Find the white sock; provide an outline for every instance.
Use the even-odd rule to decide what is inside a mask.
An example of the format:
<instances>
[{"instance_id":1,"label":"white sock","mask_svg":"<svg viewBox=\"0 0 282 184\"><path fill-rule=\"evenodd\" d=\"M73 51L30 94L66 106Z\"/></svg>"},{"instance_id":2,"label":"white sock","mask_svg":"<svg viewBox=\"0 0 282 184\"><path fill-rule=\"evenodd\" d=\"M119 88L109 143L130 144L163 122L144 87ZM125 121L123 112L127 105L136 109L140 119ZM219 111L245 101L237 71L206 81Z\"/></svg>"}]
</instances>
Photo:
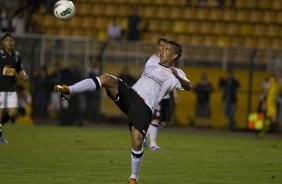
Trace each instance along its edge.
<instances>
[{"instance_id":1,"label":"white sock","mask_svg":"<svg viewBox=\"0 0 282 184\"><path fill-rule=\"evenodd\" d=\"M143 157L143 148L139 151L134 151L132 148L131 158L131 162L132 172L130 178L134 178L134 179L138 180L139 173L141 165L141 164Z\"/></svg>"},{"instance_id":2,"label":"white sock","mask_svg":"<svg viewBox=\"0 0 282 184\"><path fill-rule=\"evenodd\" d=\"M150 147L158 147L156 141L156 139L158 131L158 127L159 126L150 124L149 127L149 133L150 131L149 135L150 143Z\"/></svg>"},{"instance_id":3,"label":"white sock","mask_svg":"<svg viewBox=\"0 0 282 184\"><path fill-rule=\"evenodd\" d=\"M97 77L93 78L93 79L91 78L85 79L81 81L76 83L73 85L69 86L70 93L72 94L79 93L87 91L93 91L100 88L101 87L101 83L99 78Z\"/></svg>"}]
</instances>

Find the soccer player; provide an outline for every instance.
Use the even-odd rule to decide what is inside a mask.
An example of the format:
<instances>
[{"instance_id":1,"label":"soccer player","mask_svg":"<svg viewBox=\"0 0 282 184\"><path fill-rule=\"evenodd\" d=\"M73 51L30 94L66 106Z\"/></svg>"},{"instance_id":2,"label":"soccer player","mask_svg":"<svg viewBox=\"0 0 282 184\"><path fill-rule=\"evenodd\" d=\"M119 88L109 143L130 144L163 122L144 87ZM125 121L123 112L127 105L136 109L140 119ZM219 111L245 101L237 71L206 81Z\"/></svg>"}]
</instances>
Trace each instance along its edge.
<instances>
[{"instance_id":1,"label":"soccer player","mask_svg":"<svg viewBox=\"0 0 282 184\"><path fill-rule=\"evenodd\" d=\"M71 86L61 85L55 85L53 90L62 96L69 94L70 95L87 91L99 90L100 88L104 87L108 95L116 104L128 117L132 144L131 161L132 172L128 180L128 184L137 184L139 172L143 155L143 148L142 144L152 117L152 115L155 109L165 95L175 88L182 90L191 90L192 86L190 81L187 78L185 74L182 70L173 67L175 62L178 60L182 53L182 49L180 45L172 41L168 41L165 45L160 54L160 63L149 61L146 64L143 72L141 76L133 86L134 87L129 87L126 83L114 76L109 74L103 74L98 77L85 79Z\"/></svg>"},{"instance_id":2,"label":"soccer player","mask_svg":"<svg viewBox=\"0 0 282 184\"><path fill-rule=\"evenodd\" d=\"M2 126L6 123L10 121L11 119L14 120L17 114L18 100L16 92L16 74L18 73L23 80L27 80L28 76L23 68L21 61L21 57L19 52L14 50L14 40L12 34L6 33L2 38L2 43L3 47L0 51L0 121L0 143L8 143L2 136L3 131L2 130ZM6 108L9 113L3 113Z\"/></svg>"},{"instance_id":3,"label":"soccer player","mask_svg":"<svg viewBox=\"0 0 282 184\"><path fill-rule=\"evenodd\" d=\"M157 145L156 141L159 128L159 127L162 121L166 124L170 121L171 113L171 100L170 98L171 94L169 93L163 97L162 101L158 105L154 112L153 117L148 129L147 133L147 137L149 137L150 150L157 151L161 150L161 148ZM157 52L151 56L147 62L152 62L159 63L160 61L160 57L161 51L168 40L164 38L159 38L157 42ZM179 97L178 96L177 90L173 89L172 93L175 98ZM145 138L143 144L145 148L147 145L147 138Z\"/></svg>"}]
</instances>

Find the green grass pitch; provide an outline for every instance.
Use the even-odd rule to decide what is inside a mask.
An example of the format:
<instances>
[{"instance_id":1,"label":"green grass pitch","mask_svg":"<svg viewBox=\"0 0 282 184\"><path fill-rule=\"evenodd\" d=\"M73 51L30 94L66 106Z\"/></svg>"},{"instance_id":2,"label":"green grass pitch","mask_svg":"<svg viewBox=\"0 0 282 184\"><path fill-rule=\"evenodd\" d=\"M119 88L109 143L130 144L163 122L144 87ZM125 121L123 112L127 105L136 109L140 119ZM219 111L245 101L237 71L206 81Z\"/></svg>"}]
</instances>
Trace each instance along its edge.
<instances>
[{"instance_id":1,"label":"green grass pitch","mask_svg":"<svg viewBox=\"0 0 282 184\"><path fill-rule=\"evenodd\" d=\"M101 126L73 127L48 126L44 125L29 126L5 125L5 137L9 140L9 144L0 144L0 184L7 184L85 184L125 184L130 174L130 139L128 130L126 126L122 127ZM241 135L212 132L198 132L186 130L177 130L168 128L161 130L158 139L159 144L163 147L164 151L156 152L145 149L144 158L141 168L139 184L245 184L257 184L282 183L282 143L281 138L271 138L260 140L251 135Z\"/></svg>"}]
</instances>

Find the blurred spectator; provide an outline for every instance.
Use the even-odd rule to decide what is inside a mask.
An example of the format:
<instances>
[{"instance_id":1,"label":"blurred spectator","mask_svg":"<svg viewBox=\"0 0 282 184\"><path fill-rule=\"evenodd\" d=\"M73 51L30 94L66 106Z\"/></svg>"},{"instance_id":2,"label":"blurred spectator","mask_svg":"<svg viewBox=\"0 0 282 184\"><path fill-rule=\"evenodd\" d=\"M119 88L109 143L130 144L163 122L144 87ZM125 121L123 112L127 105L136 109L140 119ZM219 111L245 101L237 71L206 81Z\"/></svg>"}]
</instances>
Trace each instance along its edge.
<instances>
[{"instance_id":1,"label":"blurred spectator","mask_svg":"<svg viewBox=\"0 0 282 184\"><path fill-rule=\"evenodd\" d=\"M39 21L29 21L27 27L27 32L30 33L34 33L41 34L42 32L40 25L38 22Z\"/></svg>"},{"instance_id":2,"label":"blurred spectator","mask_svg":"<svg viewBox=\"0 0 282 184\"><path fill-rule=\"evenodd\" d=\"M26 0L26 5L25 6L29 8L30 8L31 12L38 12L39 8L40 10L40 5L42 2L43 1L33 0Z\"/></svg>"},{"instance_id":3,"label":"blurred spectator","mask_svg":"<svg viewBox=\"0 0 282 184\"><path fill-rule=\"evenodd\" d=\"M18 0L3 0L3 5L5 8L5 9L9 10L9 11L14 9L17 8L18 2Z\"/></svg>"},{"instance_id":4,"label":"blurred spectator","mask_svg":"<svg viewBox=\"0 0 282 184\"><path fill-rule=\"evenodd\" d=\"M112 40L117 40L121 39L122 35L122 30L121 28L117 23L115 16L112 20L112 22L107 26L107 30L108 38Z\"/></svg>"},{"instance_id":5,"label":"blurred spectator","mask_svg":"<svg viewBox=\"0 0 282 184\"><path fill-rule=\"evenodd\" d=\"M45 12L49 14L53 14L54 4L55 6L56 0L45 0Z\"/></svg>"},{"instance_id":6,"label":"blurred spectator","mask_svg":"<svg viewBox=\"0 0 282 184\"><path fill-rule=\"evenodd\" d=\"M11 22L12 26L13 32L15 35L20 35L26 33L26 16L24 11L21 11L15 15L12 19L12 24Z\"/></svg>"},{"instance_id":7,"label":"blurred spectator","mask_svg":"<svg viewBox=\"0 0 282 184\"><path fill-rule=\"evenodd\" d=\"M87 91L89 92L85 92L86 104L85 113L86 111L86 117L90 120L98 120L100 117L100 91ZM100 75L100 69L98 63L91 63L89 67L86 70L86 78L92 78L96 77Z\"/></svg>"},{"instance_id":8,"label":"blurred spectator","mask_svg":"<svg viewBox=\"0 0 282 184\"><path fill-rule=\"evenodd\" d=\"M126 66L125 66L119 76L119 78L123 80L127 85L131 87L135 84L136 80L136 78L132 75L131 75L128 67Z\"/></svg>"},{"instance_id":9,"label":"blurred spectator","mask_svg":"<svg viewBox=\"0 0 282 184\"><path fill-rule=\"evenodd\" d=\"M35 72L34 77L35 78L34 83L34 106L34 114L37 116L42 117L46 117L47 113L47 102L49 101L50 89L50 84L46 66L41 66L43 67L39 67Z\"/></svg>"},{"instance_id":10,"label":"blurred spectator","mask_svg":"<svg viewBox=\"0 0 282 184\"><path fill-rule=\"evenodd\" d=\"M225 5L225 0L214 0L213 3L213 5L217 7L221 7Z\"/></svg>"},{"instance_id":11,"label":"blurred spectator","mask_svg":"<svg viewBox=\"0 0 282 184\"><path fill-rule=\"evenodd\" d=\"M196 107L196 125L200 127L204 126L210 128L211 126L211 118L210 99L210 94L213 90L213 88L212 84L208 81L207 76L204 72L201 77L201 79L199 83L195 86L194 91L195 92L197 96Z\"/></svg>"},{"instance_id":12,"label":"blurred spectator","mask_svg":"<svg viewBox=\"0 0 282 184\"><path fill-rule=\"evenodd\" d=\"M138 14L138 10L135 6L135 8L133 8L131 13L128 18L128 31L127 29L128 33L127 38L129 40L133 40L133 41L141 39L140 38L140 34L139 27L138 27L141 20L141 18Z\"/></svg>"},{"instance_id":13,"label":"blurred spectator","mask_svg":"<svg viewBox=\"0 0 282 184\"><path fill-rule=\"evenodd\" d=\"M60 108L60 124L63 125L75 125L82 126L81 117L79 101L79 97L78 95L74 95L71 99L67 101L65 100L61 101ZM68 85L73 84L79 81L80 79L80 72L75 64L71 64L69 67L64 69L60 71L59 76L60 83Z\"/></svg>"},{"instance_id":14,"label":"blurred spectator","mask_svg":"<svg viewBox=\"0 0 282 184\"><path fill-rule=\"evenodd\" d=\"M238 80L234 77L234 73L232 69L228 69L227 74L227 78L225 78L221 77L219 81L219 87L221 87L222 88L224 93L223 92L224 111L224 112L227 117L229 121L229 126L230 130L234 130L237 129L237 125L235 120L235 116L237 100L237 91L240 86L240 84Z\"/></svg>"},{"instance_id":15,"label":"blurred spectator","mask_svg":"<svg viewBox=\"0 0 282 184\"><path fill-rule=\"evenodd\" d=\"M1 9L1 10L0 14L1 12L0 19L0 24L1 32L9 32L11 31L11 27L9 15L7 10L3 9Z\"/></svg>"},{"instance_id":16,"label":"blurred spectator","mask_svg":"<svg viewBox=\"0 0 282 184\"><path fill-rule=\"evenodd\" d=\"M206 6L207 4L207 0L197 0L196 5L199 6Z\"/></svg>"},{"instance_id":17,"label":"blurred spectator","mask_svg":"<svg viewBox=\"0 0 282 184\"><path fill-rule=\"evenodd\" d=\"M25 90L25 87L21 85L20 84L17 88L18 100L18 115L15 121L16 124L20 124L31 125L33 124L31 117L31 105L32 99L30 94L28 90Z\"/></svg>"},{"instance_id":18,"label":"blurred spectator","mask_svg":"<svg viewBox=\"0 0 282 184\"><path fill-rule=\"evenodd\" d=\"M53 85L60 82L60 78L61 64L60 62L55 62L54 64L49 66L48 69L49 72L48 73L50 80L50 87L48 91L50 92L50 98L49 103L47 109L48 117L52 118L53 119L58 117L58 115L60 108L60 99L58 95L53 91Z\"/></svg>"}]
</instances>

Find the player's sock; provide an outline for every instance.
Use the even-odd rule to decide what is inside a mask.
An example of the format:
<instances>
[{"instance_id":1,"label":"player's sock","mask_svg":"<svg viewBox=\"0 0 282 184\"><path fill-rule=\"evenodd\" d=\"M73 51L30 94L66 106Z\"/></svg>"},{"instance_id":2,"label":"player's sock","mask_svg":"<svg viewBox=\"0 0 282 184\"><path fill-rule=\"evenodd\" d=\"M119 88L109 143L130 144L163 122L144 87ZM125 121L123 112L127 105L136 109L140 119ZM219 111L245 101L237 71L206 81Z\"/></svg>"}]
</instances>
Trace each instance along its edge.
<instances>
[{"instance_id":1,"label":"player's sock","mask_svg":"<svg viewBox=\"0 0 282 184\"><path fill-rule=\"evenodd\" d=\"M99 78L97 77L93 77L95 78L91 78L85 79L79 82L74 84L74 85L69 86L70 93L72 94L79 93L87 91L93 91L101 88L101 82Z\"/></svg>"},{"instance_id":2,"label":"player's sock","mask_svg":"<svg viewBox=\"0 0 282 184\"><path fill-rule=\"evenodd\" d=\"M1 124L3 125L7 123L8 123L11 118L8 113L4 113L1 119Z\"/></svg>"},{"instance_id":3,"label":"player's sock","mask_svg":"<svg viewBox=\"0 0 282 184\"><path fill-rule=\"evenodd\" d=\"M158 131L158 125L150 124L149 128L150 130L149 136L150 142L150 147L158 147L156 141L156 139Z\"/></svg>"},{"instance_id":4,"label":"player's sock","mask_svg":"<svg viewBox=\"0 0 282 184\"><path fill-rule=\"evenodd\" d=\"M131 157L131 161L132 171L130 178L134 178L134 179L138 180L138 177L140 169L143 156L143 148L139 151L135 151L132 149Z\"/></svg>"}]
</instances>

